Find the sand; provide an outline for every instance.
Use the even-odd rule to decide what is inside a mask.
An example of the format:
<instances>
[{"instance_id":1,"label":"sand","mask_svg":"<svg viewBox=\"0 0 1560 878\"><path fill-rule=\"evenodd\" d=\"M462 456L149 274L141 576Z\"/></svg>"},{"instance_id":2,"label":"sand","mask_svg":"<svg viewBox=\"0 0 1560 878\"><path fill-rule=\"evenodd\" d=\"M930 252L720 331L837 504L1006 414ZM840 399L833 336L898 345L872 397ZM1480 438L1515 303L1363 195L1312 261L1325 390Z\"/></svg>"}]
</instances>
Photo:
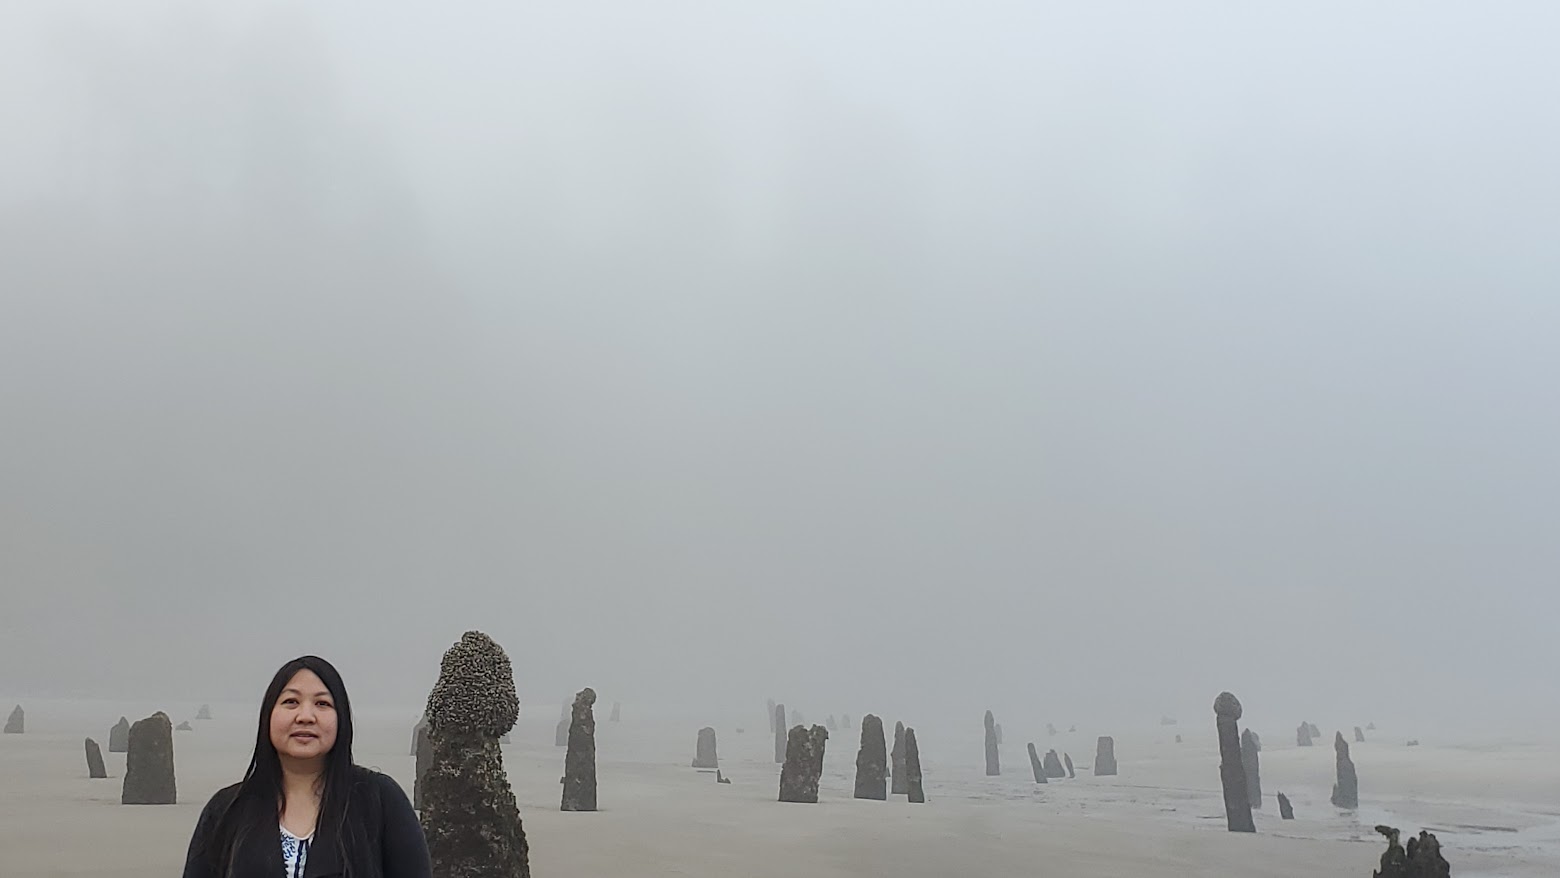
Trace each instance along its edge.
<instances>
[{"instance_id":1,"label":"sand","mask_svg":"<svg viewBox=\"0 0 1560 878\"><path fill-rule=\"evenodd\" d=\"M1447 741L1406 748L1406 736L1385 728L1353 749L1361 780L1361 809L1353 814L1330 806L1331 746L1300 749L1277 728L1264 735L1263 781L1266 798L1254 836L1224 832L1211 713L1205 726L1096 730L1033 739L1039 748L1071 752L1080 777L1038 787L1029 777L1024 734L1010 729L1002 749L1004 775L985 778L979 716L967 730L929 729L921 735L929 803L858 801L850 798L858 730L841 730L830 739L819 805L776 803L778 771L759 707L744 736L717 724L722 765L732 785L689 767L701 718L645 720L625 706L625 723L597 723L602 811L585 814L558 811L563 750L551 745L556 704L529 709L504 753L532 846L533 870L539 876L675 875L702 878L741 876L1066 876L1369 876L1384 845L1370 828L1378 822L1437 831L1456 876L1560 876L1560 741ZM117 876L147 878L177 874L197 814L210 793L241 776L254 741L253 706L213 705L218 717L174 738L181 803L173 806L120 806L118 800L125 756L108 753L110 780L88 780L81 739L90 734L106 747L107 729L121 713L136 718L151 711L145 706L79 702L29 703L29 734L0 737L0 876ZM389 773L410 789L412 761L407 752L414 709L359 714L357 760ZM1107 779L1089 776L1095 735L1115 734L1121 774ZM1274 795L1280 789L1293 799L1298 819L1280 822ZM169 711L176 722L194 714L192 704Z\"/></svg>"}]
</instances>

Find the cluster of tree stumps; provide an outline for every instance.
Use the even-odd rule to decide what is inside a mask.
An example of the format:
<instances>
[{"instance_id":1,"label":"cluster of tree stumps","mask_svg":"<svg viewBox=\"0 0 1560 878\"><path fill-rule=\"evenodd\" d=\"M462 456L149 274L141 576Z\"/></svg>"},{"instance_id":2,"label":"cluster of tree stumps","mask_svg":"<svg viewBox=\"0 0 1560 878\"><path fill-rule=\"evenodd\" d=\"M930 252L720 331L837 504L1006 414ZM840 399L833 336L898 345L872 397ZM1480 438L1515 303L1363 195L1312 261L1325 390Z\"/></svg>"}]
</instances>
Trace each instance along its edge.
<instances>
[{"instance_id":1,"label":"cluster of tree stumps","mask_svg":"<svg viewBox=\"0 0 1560 878\"><path fill-rule=\"evenodd\" d=\"M1038 784L1047 784L1051 779L1076 778L1070 754L1060 754L1053 748L1042 757L1033 741L1026 743L1026 749L1034 782ZM1000 776L1000 746L1003 740L1001 724L996 722L992 711L988 710L983 716L985 755L985 772L988 777ZM1097 748L1094 770L1095 776L1115 776L1117 772L1113 737L1102 736L1097 739ZM1058 732L1054 725L1047 723L1047 734L1054 737ZM1076 732L1076 725L1070 730Z\"/></svg>"},{"instance_id":2,"label":"cluster of tree stumps","mask_svg":"<svg viewBox=\"0 0 1560 878\"><path fill-rule=\"evenodd\" d=\"M1378 824L1374 829L1387 838L1388 848L1380 860L1380 869L1373 872L1373 878L1450 878L1450 865L1441 854L1439 842L1435 835L1426 831L1421 831L1418 837L1409 839L1406 847L1400 843L1400 829Z\"/></svg>"},{"instance_id":3,"label":"cluster of tree stumps","mask_svg":"<svg viewBox=\"0 0 1560 878\"><path fill-rule=\"evenodd\" d=\"M882 719L870 713L861 718L853 796L883 802L891 795L904 795L912 803L926 802L916 731L898 721L890 748ZM1225 692L1214 703L1220 754L1220 771L1228 830L1236 832L1256 832L1253 810L1262 808L1260 769L1261 737L1250 728L1241 729L1242 706L1232 693ZM794 722L788 727L786 706L770 702L770 718L779 770L779 802L818 804L829 732L849 727L848 717L830 715L823 726ZM594 691L586 688L577 695L571 709L567 708L566 756L562 811L588 811L596 809ZM1380 829L1389 836L1389 850L1382 858L1380 878L1435 878L1451 874L1433 834L1424 833L1404 846L1399 844L1397 830ZM1358 808L1358 778L1343 733L1335 734L1336 776L1331 802L1339 808ZM1051 749L1043 756L1032 741L1026 747L1034 782L1044 784L1055 778L1076 776L1071 758ZM730 783L721 771L714 727L699 729L692 767L715 772L717 783ZM1000 776L1001 727L989 710L983 716L985 771L989 777ZM1118 773L1114 737L1098 736L1092 774L1107 777ZM413 749L437 748L437 723L429 723ZM1281 819L1294 819L1292 801L1280 791L1276 795ZM1308 745L1319 734L1309 721L1297 729L1297 741ZM507 849L525 851L525 840L516 814L512 824L517 835ZM425 823L438 824L437 805L425 808ZM1356 743L1363 740L1363 729L1354 727ZM500 870L491 874L528 875ZM430 695L430 712L433 716L434 698ZM430 849L441 848L431 839ZM425 769L419 767L420 783Z\"/></svg>"},{"instance_id":4,"label":"cluster of tree stumps","mask_svg":"<svg viewBox=\"0 0 1560 878\"><path fill-rule=\"evenodd\" d=\"M519 714L512 669L502 648L480 632L467 632L443 657L439 679L413 732L410 750L417 760L413 800L422 820L436 874L476 874L529 878L529 846L497 744L508 734ZM132 724L124 716L108 731L108 753L126 753L121 804L174 804L178 800L173 758L174 732L191 724L174 725L166 713L158 712ZM1230 832L1256 832L1253 810L1262 809L1261 737L1250 728L1240 728L1244 708L1232 693L1223 692L1214 701L1222 793ZM885 802L891 793L915 803L926 802L916 731L897 722L891 749L880 716L861 716L853 797ZM825 725L786 724L786 707L774 704L771 719L780 763L779 802L819 803L826 745L833 731L851 727L848 716L829 715ZM563 709L561 737L566 748L560 811L597 810L595 690L584 688ZM1451 874L1435 834L1424 831L1402 843L1399 829L1377 826L1388 842L1375 878L1440 878ZM1345 811L1359 808L1359 780L1347 737L1339 730L1334 736L1335 776L1330 803ZM1030 741L1026 747L1035 784L1076 775L1069 755L1041 751ZM721 773L714 727L699 728L692 767L715 772L717 784L731 782ZM1002 728L990 710L983 715L985 775L1000 777ZM1114 737L1098 736L1092 772L1097 777L1118 774ZM83 739L89 778L108 778L108 768L97 739ZM1314 724L1305 721L1296 730L1298 746L1312 746L1320 733ZM6 733L25 734L26 715L18 704L7 719ZM1275 794L1281 819L1294 820L1293 803L1284 792ZM1365 728L1353 726L1354 744L1365 742ZM210 709L202 704L196 720L210 720Z\"/></svg>"},{"instance_id":5,"label":"cluster of tree stumps","mask_svg":"<svg viewBox=\"0 0 1560 878\"><path fill-rule=\"evenodd\" d=\"M872 714L866 714L860 720L860 742L856 759L854 798L885 801L891 793L906 796L910 803L925 803L925 795L918 748L913 728L906 728L902 722L896 724L893 749L888 748L882 719ZM809 728L799 724L791 728L786 737L786 748L780 776L779 801L793 803L817 803L829 731L823 726L815 725Z\"/></svg>"},{"instance_id":6,"label":"cluster of tree stumps","mask_svg":"<svg viewBox=\"0 0 1560 878\"><path fill-rule=\"evenodd\" d=\"M177 804L177 789L173 753L173 725L166 713L157 712L133 725L124 716L108 731L108 753L126 753L125 771L122 779L120 800L122 805L150 805ZM102 748L94 738L86 737L83 741L83 750L88 778L94 780L110 778ZM4 734L26 735L26 714L21 705L17 705L9 715L4 728Z\"/></svg>"},{"instance_id":7,"label":"cluster of tree stumps","mask_svg":"<svg viewBox=\"0 0 1560 878\"><path fill-rule=\"evenodd\" d=\"M1260 737L1249 729L1239 732L1238 723L1242 716L1242 706L1233 694L1224 691L1214 702L1221 761L1220 768L1228 829L1233 832L1256 832L1251 810L1261 807L1261 788L1259 774ZM1438 839L1431 833L1422 830L1417 839L1410 839L1406 847L1400 843L1400 830L1386 826L1377 826L1376 830L1388 839L1388 849L1382 856L1379 870L1372 873L1375 878L1450 878L1450 866L1442 856ZM1334 736L1335 776L1331 799L1333 806L1354 811L1359 806L1358 777L1345 736L1340 730ZM1296 729L1297 747L1311 747L1321 731L1311 722L1302 722ZM1281 820L1294 820L1293 803L1282 791L1276 794ZM1353 730L1356 744L1365 742L1364 730L1357 726Z\"/></svg>"}]
</instances>

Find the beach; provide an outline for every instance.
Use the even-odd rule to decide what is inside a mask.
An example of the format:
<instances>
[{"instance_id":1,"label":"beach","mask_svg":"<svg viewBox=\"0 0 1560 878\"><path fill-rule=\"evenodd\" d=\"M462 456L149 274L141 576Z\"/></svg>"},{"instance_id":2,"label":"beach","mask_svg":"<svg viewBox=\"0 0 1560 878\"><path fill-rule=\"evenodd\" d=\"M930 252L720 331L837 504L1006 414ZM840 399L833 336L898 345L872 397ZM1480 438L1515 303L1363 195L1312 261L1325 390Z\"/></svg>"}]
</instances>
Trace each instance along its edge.
<instances>
[{"instance_id":1,"label":"beach","mask_svg":"<svg viewBox=\"0 0 1560 878\"><path fill-rule=\"evenodd\" d=\"M1093 778L1094 729L1033 739L1041 752L1054 747L1078 763L1077 779L1034 784L1018 733L1004 741L1002 776L984 777L979 732L939 727L920 733L928 803L852 799L858 728L831 733L818 805L779 804L772 740L764 727L717 725L721 763L730 786L690 767L699 718L638 717L629 709L622 724L598 720L599 813L562 813L557 809L564 750L552 744L556 704L528 709L503 752L530 844L533 873L539 876L673 875L706 878L721 876L1023 876L1369 876L1385 846L1372 827L1382 821L1412 834L1425 827L1437 832L1454 875L1519 877L1560 875L1560 746L1543 738L1430 742L1411 748L1388 728L1351 747L1361 780L1361 807L1343 812L1328 803L1333 767L1329 729L1316 747L1300 748L1274 730L1263 735L1263 808L1256 812L1255 836L1225 831L1212 723L1116 731L1119 776ZM178 873L196 816L211 793L241 777L254 743L253 710L242 705L214 705L217 718L174 736L180 803L170 806L120 806L124 754L107 754L110 779L88 780L82 742L89 734L101 743L123 709L107 703L54 702L30 707L28 733L0 737L0 875L147 878ZM410 792L414 767L409 750L412 711L363 711L357 722L355 759L393 776ZM1296 820L1281 822L1273 796L1280 789L1294 802ZM194 710L170 711L176 723Z\"/></svg>"}]
</instances>

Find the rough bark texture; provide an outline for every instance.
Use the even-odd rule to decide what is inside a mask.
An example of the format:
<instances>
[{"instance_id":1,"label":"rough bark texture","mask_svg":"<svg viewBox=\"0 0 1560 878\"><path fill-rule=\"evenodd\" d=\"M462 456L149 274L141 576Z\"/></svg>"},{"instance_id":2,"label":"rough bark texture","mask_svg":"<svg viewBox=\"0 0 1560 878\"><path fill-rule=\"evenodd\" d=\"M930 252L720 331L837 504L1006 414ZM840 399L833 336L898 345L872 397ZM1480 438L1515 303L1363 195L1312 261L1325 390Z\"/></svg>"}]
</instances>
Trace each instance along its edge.
<instances>
[{"instance_id":1,"label":"rough bark texture","mask_svg":"<svg viewBox=\"0 0 1560 878\"><path fill-rule=\"evenodd\" d=\"M92 738L85 738L85 754L90 778L96 779L108 777L102 754L98 744Z\"/></svg>"},{"instance_id":2,"label":"rough bark texture","mask_svg":"<svg viewBox=\"0 0 1560 878\"><path fill-rule=\"evenodd\" d=\"M25 730L25 713L22 707L18 703L10 714L3 730L3 734L23 734Z\"/></svg>"},{"instance_id":3,"label":"rough bark texture","mask_svg":"<svg viewBox=\"0 0 1560 878\"><path fill-rule=\"evenodd\" d=\"M854 797L860 799L887 800L888 756L883 726L880 718L871 714L862 717L860 728L860 744L856 761L856 769Z\"/></svg>"},{"instance_id":4,"label":"rough bark texture","mask_svg":"<svg viewBox=\"0 0 1560 878\"><path fill-rule=\"evenodd\" d=\"M1337 807L1351 810L1358 808L1358 781L1355 767L1350 757L1349 746L1340 732L1335 734L1335 744L1337 781L1334 786L1331 801Z\"/></svg>"},{"instance_id":5,"label":"rough bark texture","mask_svg":"<svg viewBox=\"0 0 1560 878\"><path fill-rule=\"evenodd\" d=\"M1247 796L1250 807L1260 809L1262 798L1260 780L1259 741L1255 734L1248 729L1241 734L1241 759L1248 792Z\"/></svg>"},{"instance_id":6,"label":"rough bark texture","mask_svg":"<svg viewBox=\"0 0 1560 878\"><path fill-rule=\"evenodd\" d=\"M785 763L787 741L786 714L785 706L777 703L773 712L772 721L772 728L774 735L774 753L776 765Z\"/></svg>"},{"instance_id":7,"label":"rough bark texture","mask_svg":"<svg viewBox=\"0 0 1560 878\"><path fill-rule=\"evenodd\" d=\"M1255 832L1242 756L1238 722L1243 712L1240 702L1232 693L1224 692L1216 698L1214 705L1221 760L1220 765L1221 781L1226 811L1228 830L1232 832Z\"/></svg>"},{"instance_id":8,"label":"rough bark texture","mask_svg":"<svg viewBox=\"0 0 1560 878\"><path fill-rule=\"evenodd\" d=\"M1400 844L1400 830L1379 824L1374 828L1388 839L1388 848L1381 858L1379 871L1373 871L1374 878L1450 878L1450 864L1442 857L1438 840L1434 834L1421 831L1417 839L1411 838L1408 842L1406 849Z\"/></svg>"},{"instance_id":9,"label":"rough bark texture","mask_svg":"<svg viewBox=\"0 0 1560 878\"><path fill-rule=\"evenodd\" d=\"M891 753L891 792L896 795L908 794L908 778L905 768L905 728L903 722L896 722L893 747Z\"/></svg>"},{"instance_id":10,"label":"rough bark texture","mask_svg":"<svg viewBox=\"0 0 1560 878\"><path fill-rule=\"evenodd\" d=\"M718 769L719 765L717 749L717 738L715 729L711 727L706 727L698 731L696 747L696 754L692 764L693 768L712 769Z\"/></svg>"},{"instance_id":11,"label":"rough bark texture","mask_svg":"<svg viewBox=\"0 0 1560 878\"><path fill-rule=\"evenodd\" d=\"M427 712L433 759L424 779L424 808L421 819L432 862L432 873L440 878L529 878L528 845L515 799L503 767L499 737L512 728L519 712L511 664L503 649L484 634L469 631L444 655L438 681L429 696Z\"/></svg>"},{"instance_id":12,"label":"rough bark texture","mask_svg":"<svg viewBox=\"0 0 1560 878\"><path fill-rule=\"evenodd\" d=\"M563 784L561 810L571 812L597 811L597 790L594 706L597 694L588 686L577 694L572 706Z\"/></svg>"},{"instance_id":13,"label":"rough bark texture","mask_svg":"<svg viewBox=\"0 0 1560 878\"><path fill-rule=\"evenodd\" d=\"M122 716L118 722L111 728L108 738L108 749L110 753L128 753L130 724L126 718Z\"/></svg>"},{"instance_id":14,"label":"rough bark texture","mask_svg":"<svg viewBox=\"0 0 1560 878\"><path fill-rule=\"evenodd\" d=\"M1100 736L1097 741L1097 750L1093 768L1094 776L1115 776L1117 772L1117 764L1114 752L1114 742L1111 736Z\"/></svg>"},{"instance_id":15,"label":"rough bark texture","mask_svg":"<svg viewBox=\"0 0 1560 878\"><path fill-rule=\"evenodd\" d=\"M471 731L433 730L433 762L424 780L424 808L420 814L435 875L456 878L528 878L529 874L528 846L518 808L502 765L501 749L497 737Z\"/></svg>"},{"instance_id":16,"label":"rough bark texture","mask_svg":"<svg viewBox=\"0 0 1560 878\"><path fill-rule=\"evenodd\" d=\"M1292 804L1285 794L1278 792L1277 797L1281 819L1288 820L1294 819Z\"/></svg>"},{"instance_id":17,"label":"rough bark texture","mask_svg":"<svg viewBox=\"0 0 1560 878\"><path fill-rule=\"evenodd\" d=\"M1048 780L1045 774L1042 761L1038 754L1034 744L1031 742L1026 746L1031 764L1033 776L1036 783L1047 784Z\"/></svg>"},{"instance_id":18,"label":"rough bark texture","mask_svg":"<svg viewBox=\"0 0 1560 878\"><path fill-rule=\"evenodd\" d=\"M176 804L176 786L174 770L172 723L165 713L157 712L150 717L138 721L130 728L125 774L122 789L122 804Z\"/></svg>"},{"instance_id":19,"label":"rough bark texture","mask_svg":"<svg viewBox=\"0 0 1560 878\"><path fill-rule=\"evenodd\" d=\"M787 739L787 750L780 777L779 801L797 803L816 803L823 766L823 761L828 732L823 726L815 725L808 729L798 725L791 729Z\"/></svg>"},{"instance_id":20,"label":"rough bark texture","mask_svg":"<svg viewBox=\"0 0 1560 878\"><path fill-rule=\"evenodd\" d=\"M998 741L993 714L988 709L984 716L985 770L986 776L1000 776Z\"/></svg>"},{"instance_id":21,"label":"rough bark texture","mask_svg":"<svg viewBox=\"0 0 1560 878\"><path fill-rule=\"evenodd\" d=\"M905 733L905 772L907 776L907 795L909 803L922 803L926 801L918 746L913 728L906 728Z\"/></svg>"}]
</instances>

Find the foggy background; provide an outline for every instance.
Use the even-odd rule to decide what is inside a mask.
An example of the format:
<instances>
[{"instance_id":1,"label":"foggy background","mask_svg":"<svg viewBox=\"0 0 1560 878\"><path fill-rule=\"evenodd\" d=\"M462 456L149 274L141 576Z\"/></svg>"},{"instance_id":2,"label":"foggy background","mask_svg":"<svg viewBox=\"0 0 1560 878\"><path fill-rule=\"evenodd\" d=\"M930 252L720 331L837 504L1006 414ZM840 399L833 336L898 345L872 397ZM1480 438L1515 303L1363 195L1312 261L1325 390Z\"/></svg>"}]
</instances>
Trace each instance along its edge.
<instances>
[{"instance_id":1,"label":"foggy background","mask_svg":"<svg viewBox=\"0 0 1560 878\"><path fill-rule=\"evenodd\" d=\"M1207 722L1213 696L1226 687L1285 728L1308 716L1554 718L1552 692L1556 617L1560 176L1553 37L1560 13L1551 3L789 3L597 2L432 4L2 0L0 31L0 694L255 701L278 664L309 651L338 663L358 705L421 703L446 647L468 628L484 629L509 650L523 700L552 702L591 684L606 702L757 713L766 696L823 713L1025 711L1057 721Z\"/></svg>"}]
</instances>

